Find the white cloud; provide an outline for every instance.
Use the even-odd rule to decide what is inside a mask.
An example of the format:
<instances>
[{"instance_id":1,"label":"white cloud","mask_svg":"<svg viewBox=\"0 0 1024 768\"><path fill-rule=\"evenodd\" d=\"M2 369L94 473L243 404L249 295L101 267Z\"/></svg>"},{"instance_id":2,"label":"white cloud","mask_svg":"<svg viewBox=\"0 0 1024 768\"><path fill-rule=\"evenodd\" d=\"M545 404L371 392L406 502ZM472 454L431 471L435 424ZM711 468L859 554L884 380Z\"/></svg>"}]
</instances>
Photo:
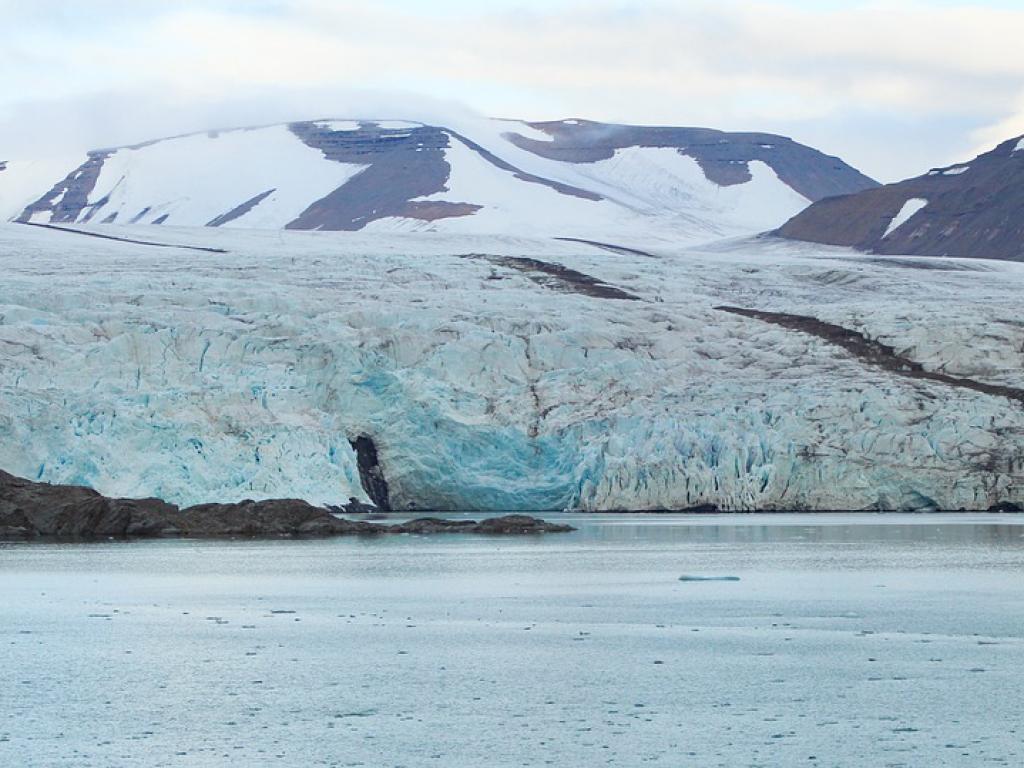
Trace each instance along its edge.
<instances>
[{"instance_id":1,"label":"white cloud","mask_svg":"<svg viewBox=\"0 0 1024 768\"><path fill-rule=\"evenodd\" d=\"M1013 112L1006 117L990 125L985 126L975 131L972 136L975 141L975 154L981 153L991 149L996 145L1010 138L1024 136L1024 89L1021 94L1014 102Z\"/></svg>"},{"instance_id":2,"label":"white cloud","mask_svg":"<svg viewBox=\"0 0 1024 768\"><path fill-rule=\"evenodd\" d=\"M358 2L347 0L281 0L277 2L89 2L90 24L53 22L52 2L24 3L0 0L0 12L11 12L15 31L0 53L0 70L15 74L7 101L43 93L64 97L120 89L172 95L177 102L205 104L268 88L298 91L344 89L420 91L436 97L466 101L484 112L539 118L574 114L602 119L756 129L824 121L836 126L844 115L900 116L917 121L955 116L992 123L991 132L1005 129L1006 104L1017 103L1024 70L1018 42L1024 38L1024 10L947 6L899 0L822 5L798 0L618 2L532 4L528 10L466 3ZM970 150L970 135L949 136L950 153ZM844 140L839 131L828 149L842 152ZM901 162L899 147L892 148L894 164Z\"/></svg>"}]
</instances>

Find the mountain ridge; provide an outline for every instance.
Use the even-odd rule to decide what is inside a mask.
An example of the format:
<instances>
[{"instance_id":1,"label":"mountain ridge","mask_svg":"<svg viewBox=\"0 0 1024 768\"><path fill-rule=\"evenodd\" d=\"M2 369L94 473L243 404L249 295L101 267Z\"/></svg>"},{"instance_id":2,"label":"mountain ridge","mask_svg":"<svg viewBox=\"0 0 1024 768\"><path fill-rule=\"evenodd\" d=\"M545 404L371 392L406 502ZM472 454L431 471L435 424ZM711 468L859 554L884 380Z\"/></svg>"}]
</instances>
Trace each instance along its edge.
<instances>
[{"instance_id":1,"label":"mountain ridge","mask_svg":"<svg viewBox=\"0 0 1024 768\"><path fill-rule=\"evenodd\" d=\"M630 126L575 120L535 123L506 120L455 120L443 125L412 121L324 119L193 133L94 151L58 179L51 178L21 207L9 202L3 218L25 222L71 224L154 224L355 231L366 228L508 232L534 227L546 234L587 236L616 231L659 231L694 242L772 229L814 200L831 193L860 191L877 184L840 160L775 134L721 132L710 129ZM0 201L5 178L0 175Z\"/></svg>"},{"instance_id":2,"label":"mountain ridge","mask_svg":"<svg viewBox=\"0 0 1024 768\"><path fill-rule=\"evenodd\" d=\"M777 230L775 234L788 239L849 247L884 255L907 255L1024 260L1024 150L1024 137L1014 137L970 161L933 169L920 176L853 194L818 201L797 215Z\"/></svg>"}]
</instances>

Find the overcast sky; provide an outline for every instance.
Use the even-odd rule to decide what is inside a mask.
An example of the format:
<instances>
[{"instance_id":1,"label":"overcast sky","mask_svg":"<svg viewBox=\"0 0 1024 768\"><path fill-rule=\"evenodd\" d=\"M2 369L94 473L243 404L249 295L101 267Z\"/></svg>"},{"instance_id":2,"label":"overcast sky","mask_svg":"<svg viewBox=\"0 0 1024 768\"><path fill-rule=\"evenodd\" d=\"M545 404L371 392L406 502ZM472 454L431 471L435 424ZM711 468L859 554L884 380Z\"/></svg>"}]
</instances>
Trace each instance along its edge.
<instances>
[{"instance_id":1,"label":"overcast sky","mask_svg":"<svg viewBox=\"0 0 1024 768\"><path fill-rule=\"evenodd\" d=\"M0 51L0 157L132 142L190 130L329 116L434 118L454 109L529 119L580 117L610 121L780 132L843 158L880 180L892 180L967 158L1005 138L1024 133L1024 0L592 0L372 0L0 0L4 42Z\"/></svg>"}]
</instances>

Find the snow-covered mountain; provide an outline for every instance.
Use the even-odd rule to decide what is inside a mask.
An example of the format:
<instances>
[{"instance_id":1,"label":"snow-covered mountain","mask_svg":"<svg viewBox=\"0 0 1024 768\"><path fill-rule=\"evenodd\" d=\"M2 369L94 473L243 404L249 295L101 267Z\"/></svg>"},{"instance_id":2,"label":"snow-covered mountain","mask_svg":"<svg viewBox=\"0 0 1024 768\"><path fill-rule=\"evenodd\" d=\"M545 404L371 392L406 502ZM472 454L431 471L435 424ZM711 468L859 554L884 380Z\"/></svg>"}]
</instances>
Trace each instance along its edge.
<instances>
[{"instance_id":1,"label":"snow-covered mountain","mask_svg":"<svg viewBox=\"0 0 1024 768\"><path fill-rule=\"evenodd\" d=\"M1019 313L1024 264L866 257L851 251L763 238L697 248L653 247L647 255L543 238L439 233L318 233L207 228L74 226L75 232L2 224L0 242L0 468L31 479L90 485L111 496L159 496L179 504L290 496L327 504L367 498L377 469L395 508L501 510L684 508L711 504L724 509L987 508L1002 503L1024 504L1024 361ZM111 233L152 244L117 242Z\"/></svg>"},{"instance_id":2,"label":"snow-covered mountain","mask_svg":"<svg viewBox=\"0 0 1024 768\"><path fill-rule=\"evenodd\" d=\"M791 239L852 247L881 254L905 254L975 258L1024 260L1024 136L1009 140L969 162L932 170L923 176L850 195L823 200L805 210L779 229L778 234Z\"/></svg>"},{"instance_id":3,"label":"snow-covered mountain","mask_svg":"<svg viewBox=\"0 0 1024 768\"><path fill-rule=\"evenodd\" d=\"M0 217L27 222L62 224L133 224L314 230L433 231L472 233L525 233L583 238L630 237L698 242L774 229L813 201L829 195L856 192L876 184L838 159L779 136L685 128L643 128L573 120L543 123L458 118L441 125L385 120L326 120L180 136L133 146L93 151L85 158L38 163L9 162L0 175Z\"/></svg>"}]
</instances>

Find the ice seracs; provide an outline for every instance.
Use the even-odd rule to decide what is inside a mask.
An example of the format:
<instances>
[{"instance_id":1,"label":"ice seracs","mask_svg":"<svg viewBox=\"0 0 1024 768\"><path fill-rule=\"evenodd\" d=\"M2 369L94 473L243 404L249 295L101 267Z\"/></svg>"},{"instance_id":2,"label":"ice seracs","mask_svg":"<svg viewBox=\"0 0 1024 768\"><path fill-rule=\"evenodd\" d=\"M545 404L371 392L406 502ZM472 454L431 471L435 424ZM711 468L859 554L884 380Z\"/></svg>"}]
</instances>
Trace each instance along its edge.
<instances>
[{"instance_id":1,"label":"ice seracs","mask_svg":"<svg viewBox=\"0 0 1024 768\"><path fill-rule=\"evenodd\" d=\"M865 363L819 337L714 309L729 305L814 316L884 342L928 369L1011 387L1024 387L1017 315L1024 273L1015 263L944 261L942 271L896 260L887 268L852 252L774 240L740 241L710 249L654 248L646 256L557 240L475 234L285 233L235 229L123 228L131 236L225 252L155 248L9 224L0 233L0 468L31 479L90 485L111 496L160 496L178 504L296 496L321 505L366 500L351 440L372 437L394 508L493 510L678 509L711 505L724 509L987 508L1001 502L1024 502L1024 411L1006 398L907 378ZM561 267L617 288L632 298L585 290L577 279L553 279Z\"/></svg>"}]
</instances>

